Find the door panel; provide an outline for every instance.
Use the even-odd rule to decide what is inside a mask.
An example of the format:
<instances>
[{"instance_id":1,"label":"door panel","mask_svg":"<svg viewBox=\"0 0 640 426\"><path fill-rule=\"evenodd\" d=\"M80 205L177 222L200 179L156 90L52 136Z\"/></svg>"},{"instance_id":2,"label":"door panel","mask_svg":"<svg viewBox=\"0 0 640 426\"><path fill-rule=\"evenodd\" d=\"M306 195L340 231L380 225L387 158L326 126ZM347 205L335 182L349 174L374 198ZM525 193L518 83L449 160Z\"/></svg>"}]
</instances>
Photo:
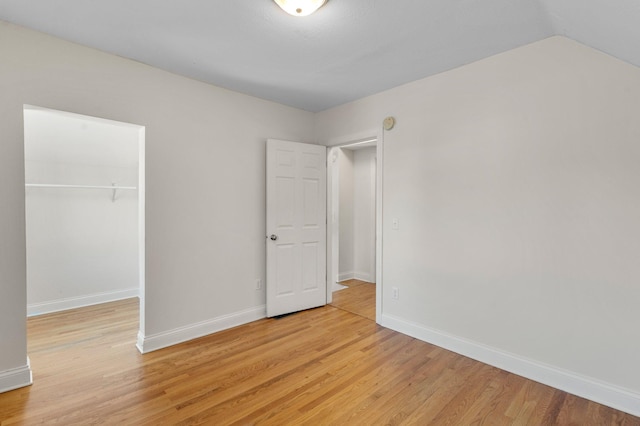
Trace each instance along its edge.
<instances>
[{"instance_id":1,"label":"door panel","mask_svg":"<svg viewBox=\"0 0 640 426\"><path fill-rule=\"evenodd\" d=\"M270 317L324 305L326 300L326 148L322 146L277 140L267 140L267 236L267 315Z\"/></svg>"}]
</instances>

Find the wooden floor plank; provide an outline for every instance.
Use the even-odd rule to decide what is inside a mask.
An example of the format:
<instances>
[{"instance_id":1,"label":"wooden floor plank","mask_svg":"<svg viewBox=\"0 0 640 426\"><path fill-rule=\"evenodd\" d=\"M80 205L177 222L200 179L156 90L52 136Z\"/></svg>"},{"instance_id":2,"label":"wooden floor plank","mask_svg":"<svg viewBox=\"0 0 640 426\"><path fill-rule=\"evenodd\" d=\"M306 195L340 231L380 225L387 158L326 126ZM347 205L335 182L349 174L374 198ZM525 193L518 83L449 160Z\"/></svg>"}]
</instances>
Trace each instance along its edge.
<instances>
[{"instance_id":1,"label":"wooden floor plank","mask_svg":"<svg viewBox=\"0 0 640 426\"><path fill-rule=\"evenodd\" d=\"M354 279L339 283L348 288L333 292L333 300L331 304L333 306L364 317L374 321L376 312L375 305L375 301L376 287L375 283L370 283Z\"/></svg>"},{"instance_id":2,"label":"wooden floor plank","mask_svg":"<svg viewBox=\"0 0 640 426\"><path fill-rule=\"evenodd\" d=\"M34 385L0 395L0 425L62 424L67 425L108 424L141 425L211 424L220 425L346 424L350 425L405 424L478 424L503 425L521 424L640 425L640 419L505 372L379 326L361 312L353 314L340 307L328 306L295 314L281 319L266 319L144 355L139 354L135 347L138 312L137 299L28 318L29 353L34 374ZM353 291L359 287L369 295L351 295L353 300L371 300L371 287L353 285Z\"/></svg>"}]
</instances>

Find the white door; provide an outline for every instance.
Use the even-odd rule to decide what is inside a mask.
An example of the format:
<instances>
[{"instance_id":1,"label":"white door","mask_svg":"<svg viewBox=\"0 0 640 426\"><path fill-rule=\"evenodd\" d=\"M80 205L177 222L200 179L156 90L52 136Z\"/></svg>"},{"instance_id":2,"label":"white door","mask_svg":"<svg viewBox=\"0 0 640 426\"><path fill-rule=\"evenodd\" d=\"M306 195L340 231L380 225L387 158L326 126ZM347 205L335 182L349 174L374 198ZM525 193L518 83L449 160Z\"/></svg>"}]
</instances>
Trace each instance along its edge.
<instances>
[{"instance_id":1,"label":"white door","mask_svg":"<svg viewBox=\"0 0 640 426\"><path fill-rule=\"evenodd\" d=\"M266 181L267 207L266 211L267 251L267 279L266 284L267 306L267 316L271 317L325 305L326 299L326 148L322 146L277 140L267 140Z\"/></svg>"}]
</instances>

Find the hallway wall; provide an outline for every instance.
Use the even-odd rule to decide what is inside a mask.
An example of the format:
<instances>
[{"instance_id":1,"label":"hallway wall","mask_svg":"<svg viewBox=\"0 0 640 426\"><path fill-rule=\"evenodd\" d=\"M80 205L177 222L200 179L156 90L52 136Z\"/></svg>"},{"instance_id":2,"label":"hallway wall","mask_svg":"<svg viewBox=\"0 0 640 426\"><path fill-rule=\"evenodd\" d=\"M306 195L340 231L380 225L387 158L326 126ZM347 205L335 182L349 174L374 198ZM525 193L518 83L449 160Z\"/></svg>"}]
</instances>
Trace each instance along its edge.
<instances>
[{"instance_id":1,"label":"hallway wall","mask_svg":"<svg viewBox=\"0 0 640 426\"><path fill-rule=\"evenodd\" d=\"M375 263L376 237L375 233L376 223L376 146L354 150L354 233L354 278L368 282L375 282Z\"/></svg>"},{"instance_id":2,"label":"hallway wall","mask_svg":"<svg viewBox=\"0 0 640 426\"><path fill-rule=\"evenodd\" d=\"M375 282L375 215L376 147L370 147L359 149L343 148L338 150L339 172L339 207L340 220L339 225L339 268L338 281L353 279L357 279L369 282Z\"/></svg>"},{"instance_id":3,"label":"hallway wall","mask_svg":"<svg viewBox=\"0 0 640 426\"><path fill-rule=\"evenodd\" d=\"M338 281L350 280L354 278L355 263L354 256L354 216L355 212L354 197L354 152L347 149L338 149L338 156L339 200L339 260Z\"/></svg>"}]
</instances>

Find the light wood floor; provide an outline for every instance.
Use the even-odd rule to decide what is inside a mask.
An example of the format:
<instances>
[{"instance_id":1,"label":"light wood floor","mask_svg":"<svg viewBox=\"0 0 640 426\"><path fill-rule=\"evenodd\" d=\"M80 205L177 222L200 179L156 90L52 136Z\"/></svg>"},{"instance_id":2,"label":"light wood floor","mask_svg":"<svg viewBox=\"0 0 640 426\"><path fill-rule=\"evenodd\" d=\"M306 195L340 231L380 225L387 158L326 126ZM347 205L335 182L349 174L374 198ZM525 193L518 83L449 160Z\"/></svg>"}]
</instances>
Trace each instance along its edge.
<instances>
[{"instance_id":1,"label":"light wood floor","mask_svg":"<svg viewBox=\"0 0 640 426\"><path fill-rule=\"evenodd\" d=\"M33 386L0 394L0 424L121 425L201 424L220 425L234 424L311 425L483 424L492 425L530 424L537 425L640 425L640 419L513 375L381 327L365 317L328 306L276 319L266 319L145 355L139 354L134 346L137 332L137 300L129 300L28 319L29 350L35 381Z\"/></svg>"},{"instance_id":2,"label":"light wood floor","mask_svg":"<svg viewBox=\"0 0 640 426\"><path fill-rule=\"evenodd\" d=\"M375 321L375 316L376 308L375 304L376 288L375 284L353 279L339 283L349 288L333 292L333 300L331 304L336 307L361 316L371 320Z\"/></svg>"}]
</instances>

